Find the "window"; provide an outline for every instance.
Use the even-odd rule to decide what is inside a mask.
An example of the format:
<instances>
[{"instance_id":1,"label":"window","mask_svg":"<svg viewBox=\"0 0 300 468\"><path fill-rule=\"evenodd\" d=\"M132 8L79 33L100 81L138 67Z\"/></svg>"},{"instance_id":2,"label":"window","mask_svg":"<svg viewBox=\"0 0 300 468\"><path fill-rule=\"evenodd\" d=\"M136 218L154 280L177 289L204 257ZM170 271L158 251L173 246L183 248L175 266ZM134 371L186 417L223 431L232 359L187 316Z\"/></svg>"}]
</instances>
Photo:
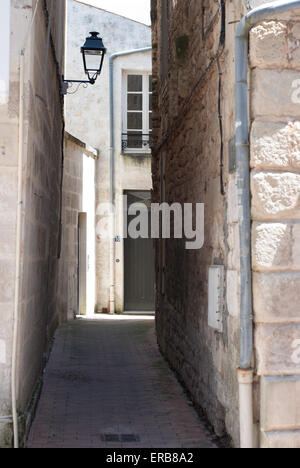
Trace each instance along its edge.
<instances>
[{"instance_id":1,"label":"window","mask_svg":"<svg viewBox=\"0 0 300 468\"><path fill-rule=\"evenodd\" d=\"M122 144L122 148L123 152L150 152L150 148L152 137L152 75L148 74L126 74L126 103L124 103L124 108Z\"/></svg>"}]
</instances>

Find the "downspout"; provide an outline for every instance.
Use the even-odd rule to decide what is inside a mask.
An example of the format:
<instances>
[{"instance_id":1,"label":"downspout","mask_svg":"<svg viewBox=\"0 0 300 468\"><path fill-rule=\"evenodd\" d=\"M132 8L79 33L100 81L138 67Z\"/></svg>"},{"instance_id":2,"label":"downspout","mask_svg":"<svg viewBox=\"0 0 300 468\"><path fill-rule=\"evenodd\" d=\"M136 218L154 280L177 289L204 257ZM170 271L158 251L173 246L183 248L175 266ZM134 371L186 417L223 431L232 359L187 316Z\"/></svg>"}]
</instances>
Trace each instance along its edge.
<instances>
[{"instance_id":1,"label":"downspout","mask_svg":"<svg viewBox=\"0 0 300 468\"><path fill-rule=\"evenodd\" d=\"M249 112L248 79L249 31L260 21L273 18L280 13L300 9L300 0L281 1L283 0L268 3L252 10L242 18L238 26L236 36L236 84L235 97L236 119L236 148L238 183L238 196L240 241L241 293L241 306L240 329L241 343L240 366L238 373L240 400L240 422L241 448L254 448L253 396L253 389L254 371L252 367L253 347L252 267L251 262L251 212L250 189L250 175Z\"/></svg>"},{"instance_id":2,"label":"downspout","mask_svg":"<svg viewBox=\"0 0 300 468\"><path fill-rule=\"evenodd\" d=\"M25 52L30 35L34 22L39 4L39 0L37 0L29 28L20 54L19 97L19 133L18 137L19 141L18 152L18 181L17 204L16 237L16 254L14 296L13 338L12 351L11 387L12 414L14 441L14 448L19 449L19 429L18 420L17 397L17 371L18 349L19 323L20 282L21 264L21 245L22 223L23 193L23 158L24 154L23 150L24 140L24 99L25 101L24 84Z\"/></svg>"},{"instance_id":3,"label":"downspout","mask_svg":"<svg viewBox=\"0 0 300 468\"><path fill-rule=\"evenodd\" d=\"M110 206L111 210L110 215L110 314L115 314L115 147L114 124L114 60L120 57L151 51L153 46L148 46L148 47L116 53L110 56L109 66L110 92Z\"/></svg>"}]
</instances>

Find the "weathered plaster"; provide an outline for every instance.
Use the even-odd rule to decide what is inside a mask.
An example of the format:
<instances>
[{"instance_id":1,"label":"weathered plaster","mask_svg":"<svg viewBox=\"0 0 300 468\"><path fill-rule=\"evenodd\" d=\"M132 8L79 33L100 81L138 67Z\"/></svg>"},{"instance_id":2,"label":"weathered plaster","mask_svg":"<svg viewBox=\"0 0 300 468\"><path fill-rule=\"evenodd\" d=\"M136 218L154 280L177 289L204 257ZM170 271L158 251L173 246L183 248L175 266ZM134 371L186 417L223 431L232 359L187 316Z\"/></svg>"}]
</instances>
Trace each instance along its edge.
<instances>
[{"instance_id":1,"label":"weathered plaster","mask_svg":"<svg viewBox=\"0 0 300 468\"><path fill-rule=\"evenodd\" d=\"M68 45L66 74L68 78L84 79L80 47L88 32L95 29L99 30L108 52L106 56L102 73L95 86L80 90L75 94L67 98L67 129L75 136L87 142L100 150L99 159L96 164L96 223L105 223L105 219L99 215L100 211L99 204L106 203L110 200L110 177L109 100L109 56L118 52L151 46L151 29L147 26L106 11L74 1L68 0ZM122 112L122 102L123 72L127 70L151 72L152 66L150 52L117 58L114 62L114 72L115 124L114 129L116 146L115 151L115 194L117 200L124 190L133 190L137 189L150 190L152 186L151 177L151 158L127 157L121 155ZM96 240L96 308L101 312L103 308L108 308L110 279L109 274L109 241L98 236ZM116 247L116 259L120 260L116 265L116 308L118 312L122 312L124 308L124 278L123 243L118 243ZM117 203L116 223L117 235L122 235L119 228L122 214L118 210Z\"/></svg>"}]
</instances>

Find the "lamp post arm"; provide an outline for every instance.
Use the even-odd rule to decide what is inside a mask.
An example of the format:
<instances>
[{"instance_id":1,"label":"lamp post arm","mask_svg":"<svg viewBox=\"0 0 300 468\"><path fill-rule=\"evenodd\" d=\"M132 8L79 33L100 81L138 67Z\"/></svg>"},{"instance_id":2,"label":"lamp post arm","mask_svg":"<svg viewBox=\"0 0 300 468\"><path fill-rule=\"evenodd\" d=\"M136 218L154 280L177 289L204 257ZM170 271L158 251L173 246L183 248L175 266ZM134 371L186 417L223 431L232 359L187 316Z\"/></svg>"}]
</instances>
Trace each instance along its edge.
<instances>
[{"instance_id":1,"label":"lamp post arm","mask_svg":"<svg viewBox=\"0 0 300 468\"><path fill-rule=\"evenodd\" d=\"M64 80L65 83L82 83L93 84L91 85L95 84L95 80Z\"/></svg>"},{"instance_id":2,"label":"lamp post arm","mask_svg":"<svg viewBox=\"0 0 300 468\"><path fill-rule=\"evenodd\" d=\"M85 85L86 88L88 84L93 85L94 85L96 81L93 77L89 80L66 80L65 81L64 76L62 76L61 87L61 91L62 95L66 95L68 94L68 90L71 84L76 84L76 83L80 86L81 84Z\"/></svg>"}]
</instances>

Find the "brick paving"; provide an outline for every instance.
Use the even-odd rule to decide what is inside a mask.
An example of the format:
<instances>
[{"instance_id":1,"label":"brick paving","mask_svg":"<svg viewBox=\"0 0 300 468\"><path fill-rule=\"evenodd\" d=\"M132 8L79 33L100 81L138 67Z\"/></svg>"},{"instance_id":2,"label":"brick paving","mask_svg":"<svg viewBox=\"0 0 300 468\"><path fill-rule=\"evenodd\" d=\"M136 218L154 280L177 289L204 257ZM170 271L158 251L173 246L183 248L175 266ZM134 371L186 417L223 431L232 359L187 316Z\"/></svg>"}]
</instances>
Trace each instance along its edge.
<instances>
[{"instance_id":1,"label":"brick paving","mask_svg":"<svg viewBox=\"0 0 300 468\"><path fill-rule=\"evenodd\" d=\"M57 332L51 356L45 372L43 389L36 416L30 432L27 448L205 448L215 448L213 439L189 402L182 388L160 353L156 344L153 319L124 319L103 317L98 320L79 320L61 326Z\"/></svg>"}]
</instances>

